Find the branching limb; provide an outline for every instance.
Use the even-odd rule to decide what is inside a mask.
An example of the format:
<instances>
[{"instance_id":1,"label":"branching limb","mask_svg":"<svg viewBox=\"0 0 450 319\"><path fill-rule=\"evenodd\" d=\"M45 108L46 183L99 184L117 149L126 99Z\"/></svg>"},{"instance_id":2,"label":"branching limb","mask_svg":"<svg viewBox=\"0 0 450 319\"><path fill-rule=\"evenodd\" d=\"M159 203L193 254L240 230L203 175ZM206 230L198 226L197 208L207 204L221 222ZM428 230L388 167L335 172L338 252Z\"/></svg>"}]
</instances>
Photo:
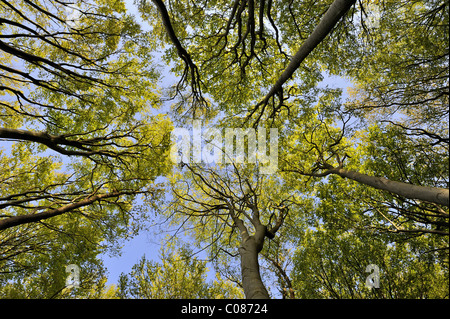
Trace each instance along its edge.
<instances>
[{"instance_id":1,"label":"branching limb","mask_svg":"<svg viewBox=\"0 0 450 319\"><path fill-rule=\"evenodd\" d=\"M192 60L191 56L183 46L176 34L171 21L169 14L165 5L162 0L151 0L156 6L161 16L163 23L165 29L171 41L175 47L178 55L185 63L185 70L182 77L181 82L183 82L189 73L190 77L190 81L192 93L195 101L201 105L208 105L202 94L200 75L198 69L196 65ZM179 88L180 84L179 82L177 88Z\"/></svg>"},{"instance_id":2,"label":"branching limb","mask_svg":"<svg viewBox=\"0 0 450 319\"><path fill-rule=\"evenodd\" d=\"M247 121L251 119L258 111L259 113L254 123L254 127L258 125L268 104L273 97L277 95L280 95L283 90L283 86L293 75L295 71L299 68L301 64L306 58L325 38L333 29L339 21L349 10L355 4L356 0L335 0L322 18L317 26L312 33L301 46L291 60L289 64L265 97L248 112Z\"/></svg>"}]
</instances>

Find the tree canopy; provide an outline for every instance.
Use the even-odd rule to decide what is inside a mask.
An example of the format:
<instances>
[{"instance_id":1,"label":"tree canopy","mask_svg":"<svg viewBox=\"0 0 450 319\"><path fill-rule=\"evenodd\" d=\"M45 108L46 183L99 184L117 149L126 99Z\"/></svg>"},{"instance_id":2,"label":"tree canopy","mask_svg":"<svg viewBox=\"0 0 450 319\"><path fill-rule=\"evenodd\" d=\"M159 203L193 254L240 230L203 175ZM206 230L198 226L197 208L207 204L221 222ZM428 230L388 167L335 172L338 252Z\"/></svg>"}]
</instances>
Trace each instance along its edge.
<instances>
[{"instance_id":1,"label":"tree canopy","mask_svg":"<svg viewBox=\"0 0 450 319\"><path fill-rule=\"evenodd\" d=\"M448 298L449 214L449 15L449 1L333 0L273 0L195 1L167 0L97 0L64 2L55 0L0 2L0 296L7 298L390 298ZM100 254L119 254L123 242L142 232L159 232L149 226L149 219L174 230L162 240L159 261L144 257L112 287L106 284L108 276ZM191 151L182 161L174 162L175 128L182 128L184 147ZM66 265L78 265L80 284L75 288L67 284ZM368 265L376 266L379 286L367 287ZM268 154L276 154L275 171L265 170ZM177 77L174 84L164 79L167 74Z\"/></svg>"}]
</instances>

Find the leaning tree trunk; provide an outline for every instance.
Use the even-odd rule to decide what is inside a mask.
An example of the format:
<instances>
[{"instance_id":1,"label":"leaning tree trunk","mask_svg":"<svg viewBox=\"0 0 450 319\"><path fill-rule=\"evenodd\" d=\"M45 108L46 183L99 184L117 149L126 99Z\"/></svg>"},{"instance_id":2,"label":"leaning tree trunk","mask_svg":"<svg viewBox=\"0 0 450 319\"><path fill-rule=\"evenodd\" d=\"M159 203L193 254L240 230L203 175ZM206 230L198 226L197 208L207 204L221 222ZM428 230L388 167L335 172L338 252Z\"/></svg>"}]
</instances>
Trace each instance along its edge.
<instances>
[{"instance_id":1,"label":"leaning tree trunk","mask_svg":"<svg viewBox=\"0 0 450 319\"><path fill-rule=\"evenodd\" d=\"M347 178L372 187L383 190L411 199L415 199L434 203L440 205L449 206L449 190L443 188L431 187L414 185L402 182L392 181L388 179L380 177L371 176L357 172L348 170L341 168L335 168L330 170L330 173L336 174L344 178Z\"/></svg>"}]
</instances>

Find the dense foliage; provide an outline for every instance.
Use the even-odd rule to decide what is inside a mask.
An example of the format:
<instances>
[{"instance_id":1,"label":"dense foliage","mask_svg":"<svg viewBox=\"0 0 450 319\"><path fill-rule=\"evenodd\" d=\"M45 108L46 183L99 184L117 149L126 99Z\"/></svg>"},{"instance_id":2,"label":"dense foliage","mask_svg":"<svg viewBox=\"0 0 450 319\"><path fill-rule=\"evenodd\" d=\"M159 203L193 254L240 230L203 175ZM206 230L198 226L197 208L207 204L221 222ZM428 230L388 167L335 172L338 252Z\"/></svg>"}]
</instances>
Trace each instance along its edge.
<instances>
[{"instance_id":1,"label":"dense foliage","mask_svg":"<svg viewBox=\"0 0 450 319\"><path fill-rule=\"evenodd\" d=\"M449 1L389 0L224 1L136 0L134 15L127 11L132 2L97 0L69 3L53 0L0 2L0 298L239 298L243 297L324 298L449 298L449 73ZM267 152L271 151L269 128L277 128L277 173L265 174L260 153L253 162L250 135L243 139L244 150L223 154L225 160L212 163L199 162L194 150L185 162L173 163L169 153L175 141L169 137L174 127L192 128L198 119L205 129L201 146L225 142L227 129L267 129ZM144 257L113 286L106 286L107 273L100 255L118 253L124 241L149 229L149 221L175 229L162 243L158 262ZM67 287L67 264L80 266L80 287ZM367 288L368 264L379 267L379 287ZM164 79L167 73L178 78L174 84ZM211 264L195 255L200 251Z\"/></svg>"}]
</instances>

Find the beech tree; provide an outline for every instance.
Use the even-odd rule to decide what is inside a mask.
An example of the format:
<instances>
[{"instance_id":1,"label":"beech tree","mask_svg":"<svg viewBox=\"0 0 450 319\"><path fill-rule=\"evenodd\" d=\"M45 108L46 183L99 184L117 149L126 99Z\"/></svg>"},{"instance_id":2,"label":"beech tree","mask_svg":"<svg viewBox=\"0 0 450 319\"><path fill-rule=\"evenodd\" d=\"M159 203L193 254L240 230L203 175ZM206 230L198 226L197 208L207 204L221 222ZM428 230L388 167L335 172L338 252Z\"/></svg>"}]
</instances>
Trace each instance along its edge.
<instances>
[{"instance_id":1,"label":"beech tree","mask_svg":"<svg viewBox=\"0 0 450 319\"><path fill-rule=\"evenodd\" d=\"M267 54L268 47L267 40L265 36L264 17L271 21L272 29L278 30L270 14L272 2L266 4L262 2L257 10L252 0L248 5L237 1L230 7L231 11L229 19L212 14L208 16L208 2L195 4L192 7L178 3L173 7L173 17L171 21L168 14L162 14L162 21L165 27L170 27L170 41L175 43L176 48L186 47L185 52L193 52L202 51L203 53L194 59L190 55L190 61L199 60L204 68L195 67L197 74L202 74L208 86L207 92L213 96L216 103L223 109L228 110L230 115L235 117L237 108L242 110L242 105L251 104L255 101L259 101L253 107L249 108L244 117L245 121L253 118L253 124L258 124L266 112L265 119L272 118L284 109L288 112L294 112L295 104L295 93L300 94L307 90L311 90L321 77L311 72L305 75L309 82L309 86L300 88L295 85L286 88L288 79L291 79L302 63L320 43L325 42L323 49L335 49L335 41L331 40L326 44L325 38L353 5L355 1L334 1L307 38L299 41L302 45L288 61L286 53L283 57L274 54L271 63L271 72L265 66L266 62L258 58L259 51ZM448 189L441 187L430 187L397 181L391 181L381 176L372 176L355 171L351 172L342 167L342 163L335 157L334 163L319 163L326 172L322 172L322 176L332 173L343 177L352 179L370 186L389 191L404 197L433 202L439 205L449 206L449 196ZM425 6L417 10L425 17L411 27L408 31L423 35L423 28L436 27L436 37L445 37L445 24L438 24L438 19L445 20L444 6L429 7ZM429 69L438 73L430 79L441 79L441 75L446 73L443 69L446 56L445 50L430 50L427 45L415 50L427 60L434 61L439 68ZM431 103L438 102L437 106L429 106L439 111L435 114L440 117L445 115L445 110L441 107L447 105L448 99L448 84L443 77L438 92L433 88L429 93L438 97L424 100ZM324 58L318 53L318 63L333 64L329 67L330 72L342 75L354 75L354 69L346 69L346 64L335 72L337 63L340 59L331 60L329 56L336 57L332 53ZM412 19L413 10L407 11L395 5L385 4L385 16L376 19L391 21L394 14L404 15L404 20ZM238 79L238 83L217 81L210 77L210 72L217 74L218 70L229 55L234 57L219 73L224 74L226 68L237 75L223 77L227 79ZM349 40L354 41L358 31L364 35L367 30L364 19L360 19L360 29L356 27L340 36L344 37L350 33ZM224 32L220 27L210 31L204 24L211 19L222 19L223 23L228 22L223 26ZM181 30L179 36L175 35L177 24L189 25L194 31L192 37ZM238 40L232 49L226 50L231 31L237 33ZM235 90L222 87L219 91L214 87L220 83L237 88L232 94L232 98L227 99L225 92ZM251 76L245 72L253 59L260 72L254 72ZM141 11L148 15L152 14L152 8L144 0L141 4ZM157 8L167 13L163 1L155 1ZM247 22L244 29L241 16L245 10L248 10ZM285 61L281 72L275 69L276 61ZM387 34L380 37L389 37L392 28L399 27L396 25L387 25ZM394 93L405 98L414 94L408 93L404 95L400 89ZM262 95L261 87L269 90L262 100L258 96ZM435 138L441 136L440 133L428 133L428 137ZM366 76L363 80L362 75L356 75L355 80L368 81ZM255 16L259 16L259 28L256 32ZM203 47L209 43L210 51L196 49ZM248 87L247 84L258 83L259 88ZM366 54L356 46L356 50L362 57ZM201 87L199 79L193 77L196 86ZM383 45L381 40L375 39L375 44L379 46ZM385 64L398 62L393 60L379 62ZM218 10L224 9L217 3L214 8ZM358 109L370 108L370 106L359 105ZM427 93L422 91L415 94L424 96ZM269 74L278 74L277 78L269 77ZM178 57L171 55L171 59L176 62ZM350 47L344 39L343 47ZM242 55L237 53L238 48L242 48ZM440 137L439 141L446 142L445 137ZM362 3L360 11L364 14L364 7ZM210 64L212 60L218 60L214 65ZM432 46L434 41L425 41ZM409 65L418 65L413 60ZM352 111L346 111L354 113L355 107L351 107ZM242 66L233 70L234 65ZM224 41L224 45L220 47L220 41ZM417 43L423 39L418 36ZM375 61L366 61L371 65ZM413 104L404 103L406 107ZM259 40L261 47L256 46ZM427 130L421 129L424 135ZM246 40L251 43L247 47ZM363 44L363 50L368 46ZM287 118L293 118L291 113ZM339 154L341 159L345 154ZM154 27L158 31L158 24ZM414 77L412 81L419 81ZM239 87L245 85L245 89ZM282 50L281 45L277 48ZM187 64L186 68L192 67ZM399 105L394 102L393 106ZM405 76L401 74L396 77ZM402 79L406 81L412 79Z\"/></svg>"},{"instance_id":2,"label":"beech tree","mask_svg":"<svg viewBox=\"0 0 450 319\"><path fill-rule=\"evenodd\" d=\"M163 244L160 252L161 262L155 262L147 260L145 256L135 265L129 274L122 273L119 279L117 296L121 298L171 299L191 299L242 298L242 294L240 290L218 276L211 284L207 282L206 277L208 269L206 265L206 261L201 260L193 255L192 250L186 247L176 247L172 241L167 244Z\"/></svg>"}]
</instances>

